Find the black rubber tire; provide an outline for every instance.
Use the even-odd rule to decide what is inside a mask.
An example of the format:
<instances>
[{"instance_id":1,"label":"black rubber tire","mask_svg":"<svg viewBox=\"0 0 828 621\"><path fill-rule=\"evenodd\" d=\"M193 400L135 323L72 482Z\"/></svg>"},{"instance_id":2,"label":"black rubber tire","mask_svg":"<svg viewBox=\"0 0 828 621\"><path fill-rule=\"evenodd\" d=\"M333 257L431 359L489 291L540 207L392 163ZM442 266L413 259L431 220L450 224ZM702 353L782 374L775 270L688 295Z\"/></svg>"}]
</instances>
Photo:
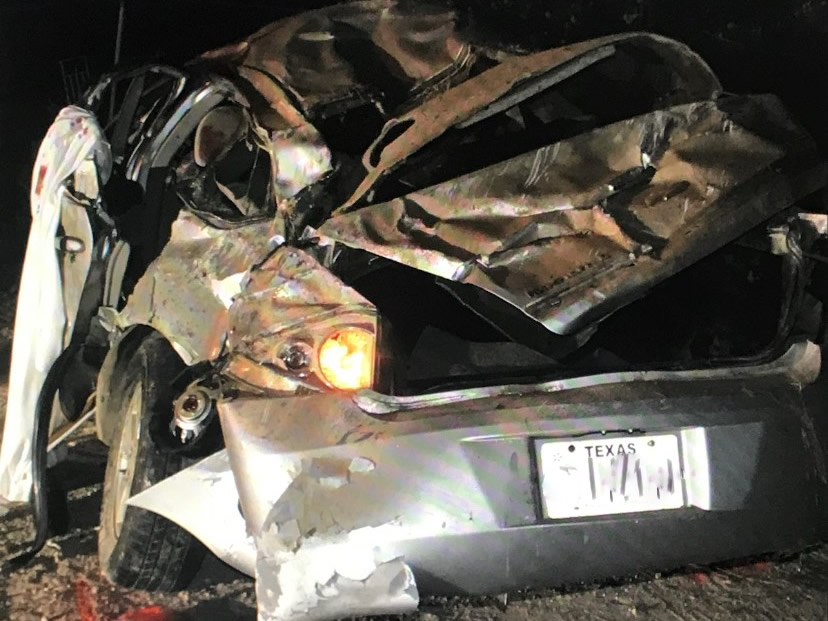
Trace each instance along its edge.
<instances>
[{"instance_id":1,"label":"black rubber tire","mask_svg":"<svg viewBox=\"0 0 828 621\"><path fill-rule=\"evenodd\" d=\"M158 335L151 335L139 345L121 378L112 384L119 392L109 395L113 410L121 413L110 448L104 483L98 546L98 552L101 569L110 580L125 587L155 591L174 591L185 587L200 566L205 553L203 545L189 533L160 515L132 506L126 508L120 528L115 525L122 501L117 491L129 487L130 497L190 465L193 461L183 456L160 451L151 437L150 421L157 427L159 421L170 421L172 414L172 405L175 395L170 383L185 366L168 343ZM141 391L137 440L128 437L127 410L136 391ZM121 453L123 449L135 451L134 471L121 477L122 467ZM116 480L125 481L120 489Z\"/></svg>"}]
</instances>

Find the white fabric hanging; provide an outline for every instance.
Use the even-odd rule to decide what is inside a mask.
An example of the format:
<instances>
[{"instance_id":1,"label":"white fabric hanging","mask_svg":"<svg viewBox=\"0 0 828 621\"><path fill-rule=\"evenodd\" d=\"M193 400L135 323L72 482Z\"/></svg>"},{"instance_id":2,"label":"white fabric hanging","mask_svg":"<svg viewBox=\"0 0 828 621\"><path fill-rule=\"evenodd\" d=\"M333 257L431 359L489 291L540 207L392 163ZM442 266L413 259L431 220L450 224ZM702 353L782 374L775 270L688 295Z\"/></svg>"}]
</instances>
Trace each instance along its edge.
<instances>
[{"instance_id":1,"label":"white fabric hanging","mask_svg":"<svg viewBox=\"0 0 828 621\"><path fill-rule=\"evenodd\" d=\"M66 323L60 264L55 245L66 183L85 160L94 161L100 179L105 182L111 173L111 152L102 130L91 113L79 107L69 106L60 111L40 146L34 166L30 196L32 218L18 295L10 371L8 398L0 456L0 502L29 502L31 487L32 444L37 400L46 375L63 348L64 330Z\"/></svg>"}]
</instances>

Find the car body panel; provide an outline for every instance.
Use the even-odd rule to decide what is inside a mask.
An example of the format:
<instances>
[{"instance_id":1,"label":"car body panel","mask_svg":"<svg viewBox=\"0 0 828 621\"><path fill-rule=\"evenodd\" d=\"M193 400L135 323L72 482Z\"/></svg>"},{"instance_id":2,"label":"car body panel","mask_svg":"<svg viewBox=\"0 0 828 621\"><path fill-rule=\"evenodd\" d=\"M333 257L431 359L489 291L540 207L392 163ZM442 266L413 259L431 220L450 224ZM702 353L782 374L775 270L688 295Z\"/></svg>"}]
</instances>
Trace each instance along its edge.
<instances>
[{"instance_id":1,"label":"car body panel","mask_svg":"<svg viewBox=\"0 0 828 621\"><path fill-rule=\"evenodd\" d=\"M254 539L248 532L246 523L239 509L239 497L226 449L221 450L129 499L130 505L144 508L164 516L185 528L204 543L212 552L227 564L248 575L255 574L256 548ZM181 502L182 494L186 495L187 502ZM208 514L212 517L207 520L203 518Z\"/></svg>"},{"instance_id":2,"label":"car body panel","mask_svg":"<svg viewBox=\"0 0 828 621\"><path fill-rule=\"evenodd\" d=\"M184 507L172 501L185 491L182 485L211 488L232 469L246 524L227 549L212 549L258 579L260 613L266 618L293 619L318 612L321 619L340 595L335 588L320 596L335 577L361 571L371 575L390 561L400 560L410 569L420 591L432 593L496 593L511 589L595 579L646 570L658 570L801 546L824 536L826 480L824 469L825 437L812 444L809 429L822 414L802 407L801 382L813 382L820 369L820 348L803 342L775 362L751 368L661 373L605 380L584 378L550 392L533 388L484 396L462 403L437 400L421 409L371 415L358 406L358 399L337 393L285 398L255 397L220 402L219 409L227 449L130 500L134 504L156 510L215 543L228 538L224 526L200 519L208 505ZM535 443L538 439L594 439L597 445L636 436L671 433L680 439L686 500L682 509L622 515L548 520L541 515ZM250 538L258 551L255 567L238 562L237 552ZM193 497L233 504L235 490L223 485L223 492L193 493ZM364 598L365 614L378 604L375 596ZM387 601L399 594L388 581Z\"/></svg>"},{"instance_id":3,"label":"car body panel","mask_svg":"<svg viewBox=\"0 0 828 621\"><path fill-rule=\"evenodd\" d=\"M596 39L524 55L498 55L498 64L485 71L431 97L415 108L389 120L380 135L366 151L362 164L369 173L340 210L348 210L373 187L379 179L423 147L453 127L472 123L518 103L542 90L550 88L618 53L625 48L654 55L663 63L665 74L659 87L661 105L665 107L713 98L722 90L718 80L707 65L687 47L669 39L648 33L630 33ZM400 126L406 128L388 144L387 135Z\"/></svg>"},{"instance_id":4,"label":"car body panel","mask_svg":"<svg viewBox=\"0 0 828 621\"><path fill-rule=\"evenodd\" d=\"M588 326L684 267L716 249L825 184L825 171L809 138L790 124L777 99L763 97L702 102L666 109L597 129L398 199L333 216L310 235L371 252L456 283L474 285L509 302L556 334L569 334Z\"/></svg>"},{"instance_id":5,"label":"car body panel","mask_svg":"<svg viewBox=\"0 0 828 621\"><path fill-rule=\"evenodd\" d=\"M201 62L225 64L254 71L285 88L308 116L314 116L324 109L360 100L376 99L387 107L395 100L405 100L410 94L426 87L439 88L440 82L460 69L469 53L469 45L457 33L453 12L444 8L389 0L371 0L309 11L274 23L240 42L203 54Z\"/></svg>"},{"instance_id":6,"label":"car body panel","mask_svg":"<svg viewBox=\"0 0 828 621\"><path fill-rule=\"evenodd\" d=\"M366 389L349 395L329 391L311 355L301 370L286 367L284 352L299 345L312 353L336 325L361 325L379 334L377 309L336 275L336 262L343 246L435 275L464 303L475 306L474 288L494 294L558 336L582 332L664 280L823 186L827 175L812 143L773 97L721 97L719 83L704 63L682 45L648 34L621 35L522 57L469 48L421 71L448 76L432 96L410 94L410 106L393 116L382 94L360 86L351 70L327 85L290 53L311 45L326 49L318 58L345 50L350 41L336 41L343 19L317 16L319 23L298 18L199 60L237 67L239 92L252 87L267 104L250 104L251 119L270 144L313 154L308 161L336 163L307 131L312 119L370 100L388 120L361 160L366 175L354 192L319 227L291 228L303 191L329 172L322 165L298 170L302 183L279 185L276 219L224 228L182 211L169 242L144 276L118 319L122 329L143 322L166 335L188 363L218 361L219 372L240 386L241 394L219 399L218 408L226 449L130 499L130 503L162 514L201 538L220 558L256 578L260 619L331 619L347 614L400 613L416 607L420 593L489 593L675 567L805 545L824 535L825 450L815 410L803 407L802 388L818 378L821 348L801 341L780 357L709 369L632 371L405 396ZM372 204L371 193L411 157L454 128L466 127L612 58L623 47L653 51L672 75L659 109L593 129L399 198ZM670 433L679 439L684 505L674 510L557 520L543 519L536 441L543 438L606 440ZM499 64L472 77L463 74L474 53L497 55ZM202 519L215 502L225 508L221 523Z\"/></svg>"},{"instance_id":7,"label":"car body panel","mask_svg":"<svg viewBox=\"0 0 828 621\"><path fill-rule=\"evenodd\" d=\"M345 204L319 227L301 232L306 239L358 248L449 280L454 294L473 306L475 295L466 284L497 295L557 335L576 333L645 293L652 286L728 242L824 184L826 173L809 138L789 120L779 102L770 96L706 101L681 105L602 127L404 197L352 210ZM255 267L288 233L293 202L277 199L277 216L267 234L272 242L251 249L243 261L215 269L206 255L179 263L184 256L195 257L188 235L220 237L250 234L248 244L257 237L256 222L227 229L182 212L159 258L149 267L123 313L122 325L151 324L175 344L188 363L216 359L221 350L223 321L229 298L218 300L214 285L231 274L240 285L249 266ZM615 51L607 42L644 43L673 52L691 68L678 81L685 89L673 99L715 95L718 82L692 53L661 38L638 34L616 37L506 61L422 104L403 118L427 119L433 130L412 129L417 140L406 139L408 131L383 151L380 165L369 170L364 183L374 183L414 150L509 91L509 86L554 62L565 64L597 50ZM290 159L318 139L304 136L304 120L296 128L268 134L274 170L288 170L279 157ZM190 128L234 88L225 82L221 89L204 87L186 100L173 118L187 119ZM145 184L149 169L168 163L174 123L169 121L131 174ZM432 116L435 109L453 110L469 85L478 89L476 102L449 121ZM307 183L326 174L312 148L308 168L301 166L294 172ZM189 299L202 301L194 305L166 304L165 298L187 286ZM285 200L299 190L287 180L276 191ZM502 68L507 80L480 77ZM208 314L210 322L189 312L191 307ZM721 159L710 160L705 154L715 151ZM199 101L200 112L192 111L193 101Z\"/></svg>"},{"instance_id":8,"label":"car body panel","mask_svg":"<svg viewBox=\"0 0 828 621\"><path fill-rule=\"evenodd\" d=\"M330 272L310 254L302 249L282 246L250 272L243 288L229 309L227 347L228 361L225 371L232 376L243 379L251 373L256 374L258 386L267 386L269 391L291 394L298 391L329 390L316 355L324 341L344 324L358 327L373 335L379 332L377 311L373 304ZM291 369L284 358L292 350L304 357L304 364ZM245 365L245 373L240 373L241 365Z\"/></svg>"},{"instance_id":9,"label":"car body panel","mask_svg":"<svg viewBox=\"0 0 828 621\"><path fill-rule=\"evenodd\" d=\"M370 2L320 10L275 24L239 44L205 54L194 66L219 67L228 78L191 87L165 125L129 159L129 175L146 187L151 170L163 170L175 149L211 108L227 98L249 106L254 131L260 134L272 160L277 215L268 234L271 243L250 249L241 263L215 268L220 261L194 255L188 234L218 238L251 233L245 247L257 236L254 224L228 229L183 213L173 227L173 235L141 280L123 312L119 325L148 324L170 340L188 363L216 359L221 352L229 297L220 298L220 282L246 283L246 268L262 262L275 244L297 236L361 249L442 277L457 297L474 307L474 286L500 297L557 335L576 333L645 293L651 286L731 240L825 182L812 144L771 97L715 102L721 86L707 65L687 47L658 35L634 33L612 36L527 55L508 54L457 42L451 14L412 12L406 3ZM659 97L665 109L596 129L408 196L354 210L354 204L401 163L452 127L476 121L541 90L546 90L627 48L651 54L667 67ZM460 75L420 96L412 81L406 93L412 109L390 119L363 157L366 176L353 194L318 228L292 229L299 206L294 197L330 172L331 156L310 120L331 102L341 102L346 93L368 97L373 91L350 70L337 75L342 82L321 80L314 60L341 52L340 64L358 58L364 45L390 63L386 47L392 39L414 74L428 82L445 72L468 49L498 57L495 65L476 76ZM445 41L446 55L430 53L427 46L409 47L401 30L415 24L435 29L425 39ZM183 287L197 304L178 304L174 297ZM390 130L410 122L402 134L385 145ZM804 170L794 178L784 166L793 160ZM714 149L728 165L704 159ZM244 96L251 85L259 97Z\"/></svg>"},{"instance_id":10,"label":"car body panel","mask_svg":"<svg viewBox=\"0 0 828 621\"><path fill-rule=\"evenodd\" d=\"M221 229L211 226L193 214L183 210L173 224L170 240L140 279L123 310L118 315L117 322L123 328L139 324L150 325L170 340L187 364L216 359L223 350L229 327L227 313L234 297L239 293L250 266L258 263L283 241L278 232L273 232L272 221L260 220L230 229Z\"/></svg>"}]
</instances>

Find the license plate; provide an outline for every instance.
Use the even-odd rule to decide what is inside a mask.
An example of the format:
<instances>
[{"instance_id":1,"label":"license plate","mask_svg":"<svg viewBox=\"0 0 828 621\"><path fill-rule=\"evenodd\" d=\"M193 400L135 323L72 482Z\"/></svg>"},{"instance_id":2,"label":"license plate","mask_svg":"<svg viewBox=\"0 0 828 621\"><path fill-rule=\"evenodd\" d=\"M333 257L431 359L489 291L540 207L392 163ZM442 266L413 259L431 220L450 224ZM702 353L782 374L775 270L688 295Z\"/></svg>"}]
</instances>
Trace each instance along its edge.
<instances>
[{"instance_id":1,"label":"license plate","mask_svg":"<svg viewBox=\"0 0 828 621\"><path fill-rule=\"evenodd\" d=\"M683 480L680 463L678 438L674 435L653 435L623 438L578 440L536 440L542 502L545 517L553 519L672 509L684 506Z\"/></svg>"}]
</instances>

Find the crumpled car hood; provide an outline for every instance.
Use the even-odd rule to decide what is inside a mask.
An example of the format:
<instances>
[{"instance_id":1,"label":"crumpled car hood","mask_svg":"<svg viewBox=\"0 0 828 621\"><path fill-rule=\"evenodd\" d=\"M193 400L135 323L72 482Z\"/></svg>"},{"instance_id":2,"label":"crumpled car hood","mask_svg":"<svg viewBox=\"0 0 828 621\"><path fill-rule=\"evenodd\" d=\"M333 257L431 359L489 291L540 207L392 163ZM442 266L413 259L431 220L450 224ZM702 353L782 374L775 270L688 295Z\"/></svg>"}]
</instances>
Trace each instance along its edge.
<instances>
[{"instance_id":1,"label":"crumpled car hood","mask_svg":"<svg viewBox=\"0 0 828 621\"><path fill-rule=\"evenodd\" d=\"M765 96L724 98L663 109L591 131L407 196L335 216L307 235L361 249L452 281L456 296L471 300L475 293L463 285L473 285L506 300L556 334L572 334L640 296L657 283L737 237L822 185L825 173L810 139L789 121L777 98Z\"/></svg>"},{"instance_id":2,"label":"crumpled car hood","mask_svg":"<svg viewBox=\"0 0 828 621\"><path fill-rule=\"evenodd\" d=\"M498 63L477 75L447 82L418 104L389 121L361 160L366 174L351 196L321 226L305 229L302 237L357 248L440 277L455 296L475 308L480 288L513 306L557 335L575 334L642 295L654 285L734 239L819 187L825 174L810 138L789 120L779 101L771 97L718 98L721 86L705 62L681 43L646 33L625 33L525 55L515 55L474 45L458 31L451 13L408 14L406 5L386 0L326 9L283 21L240 43L204 56L231 63L260 90L271 82L289 90L307 116L358 92L384 106L382 97L355 65L360 45L398 68L411 104L417 88L450 70L459 72L464 53L497 57ZM670 69L659 96L662 108L575 136L452 180L387 202L364 206L376 184L417 151L449 130L511 106L522 88L547 89L624 50L634 50ZM434 43L429 52L414 40ZM328 59L324 68L313 64L314 59Z\"/></svg>"}]
</instances>

